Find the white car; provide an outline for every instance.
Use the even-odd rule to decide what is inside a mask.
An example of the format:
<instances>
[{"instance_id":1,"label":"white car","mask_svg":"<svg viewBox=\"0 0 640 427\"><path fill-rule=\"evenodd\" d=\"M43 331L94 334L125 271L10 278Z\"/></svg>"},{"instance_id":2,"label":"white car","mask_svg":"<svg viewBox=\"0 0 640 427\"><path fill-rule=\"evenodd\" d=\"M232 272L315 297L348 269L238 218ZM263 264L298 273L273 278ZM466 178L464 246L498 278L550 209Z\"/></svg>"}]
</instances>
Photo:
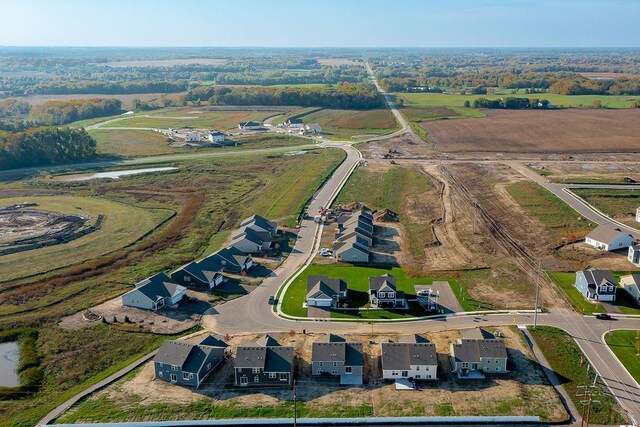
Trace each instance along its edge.
<instances>
[{"instance_id":1,"label":"white car","mask_svg":"<svg viewBox=\"0 0 640 427\"><path fill-rule=\"evenodd\" d=\"M328 249L324 248L321 248L319 252L320 255L326 257L326 256L330 256L332 255L332 251Z\"/></svg>"},{"instance_id":2,"label":"white car","mask_svg":"<svg viewBox=\"0 0 640 427\"><path fill-rule=\"evenodd\" d=\"M424 289L419 291L416 293L420 296L427 296L431 295L431 292L428 290Z\"/></svg>"}]
</instances>

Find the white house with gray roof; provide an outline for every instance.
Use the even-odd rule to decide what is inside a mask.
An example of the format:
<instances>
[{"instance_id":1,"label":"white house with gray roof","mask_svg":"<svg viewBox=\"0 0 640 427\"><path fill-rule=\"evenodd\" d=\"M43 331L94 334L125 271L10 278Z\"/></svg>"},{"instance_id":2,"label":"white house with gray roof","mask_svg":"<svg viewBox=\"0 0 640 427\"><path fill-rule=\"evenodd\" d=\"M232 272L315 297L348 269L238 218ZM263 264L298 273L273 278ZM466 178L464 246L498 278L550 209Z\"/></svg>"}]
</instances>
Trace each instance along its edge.
<instances>
[{"instance_id":1,"label":"white house with gray roof","mask_svg":"<svg viewBox=\"0 0 640 427\"><path fill-rule=\"evenodd\" d=\"M347 283L341 279L331 278L321 275L310 275L307 280L307 293L306 302L308 307L320 307L333 308L337 307L341 300L345 299L347 296Z\"/></svg>"},{"instance_id":2,"label":"white house with gray roof","mask_svg":"<svg viewBox=\"0 0 640 427\"><path fill-rule=\"evenodd\" d=\"M508 358L506 349L502 340L492 339L466 339L462 338L456 343L450 343L451 367L460 379L481 379L485 378L485 373L508 373L507 366L507 362Z\"/></svg>"},{"instance_id":3,"label":"white house with gray roof","mask_svg":"<svg viewBox=\"0 0 640 427\"><path fill-rule=\"evenodd\" d=\"M607 251L614 251L620 249L622 249L634 244L635 239L631 234L624 232L619 228L615 228L607 225L601 225L586 235L585 240L586 244L600 250Z\"/></svg>"},{"instance_id":4,"label":"white house with gray roof","mask_svg":"<svg viewBox=\"0 0 640 427\"><path fill-rule=\"evenodd\" d=\"M630 262L636 266L640 267L640 245L632 245L628 247L628 252L627 256L629 261Z\"/></svg>"},{"instance_id":5,"label":"white house with gray roof","mask_svg":"<svg viewBox=\"0 0 640 427\"><path fill-rule=\"evenodd\" d=\"M260 387L271 386L291 386L293 379L294 353L293 347L281 346L276 339L269 335L265 335L254 342L240 345L237 349L234 361L234 375L235 385L242 387L256 386Z\"/></svg>"},{"instance_id":6,"label":"white house with gray roof","mask_svg":"<svg viewBox=\"0 0 640 427\"><path fill-rule=\"evenodd\" d=\"M435 344L426 342L399 342L397 343L381 343L381 359L382 375L384 379L408 379L412 378L416 380L437 380L437 368L438 364Z\"/></svg>"},{"instance_id":7,"label":"white house with gray roof","mask_svg":"<svg viewBox=\"0 0 640 427\"><path fill-rule=\"evenodd\" d=\"M240 225L240 228L249 228L253 230L258 232L263 231L269 232L272 236L276 236L278 231L278 226L275 221L271 221L259 215L253 215L243 220Z\"/></svg>"},{"instance_id":8,"label":"white house with gray roof","mask_svg":"<svg viewBox=\"0 0 640 427\"><path fill-rule=\"evenodd\" d=\"M198 344L190 342L177 340L166 340L153 358L154 372L154 378L177 384L198 387L213 370L225 360L227 343L209 335Z\"/></svg>"},{"instance_id":9,"label":"white house with gray roof","mask_svg":"<svg viewBox=\"0 0 640 427\"><path fill-rule=\"evenodd\" d=\"M363 385L363 370L364 364L363 343L348 342L342 337L331 334L322 339L317 341L312 344L312 360L311 374L315 376L329 375L340 378L340 385Z\"/></svg>"},{"instance_id":10,"label":"white house with gray roof","mask_svg":"<svg viewBox=\"0 0 640 427\"><path fill-rule=\"evenodd\" d=\"M636 304L640 305L640 274L631 274L620 277L620 285L622 289L626 291L636 303Z\"/></svg>"},{"instance_id":11,"label":"white house with gray roof","mask_svg":"<svg viewBox=\"0 0 640 427\"><path fill-rule=\"evenodd\" d=\"M156 311L166 306L173 306L179 303L186 293L186 288L174 282L164 273L159 273L136 284L134 289L122 295L121 299L124 306Z\"/></svg>"}]
</instances>

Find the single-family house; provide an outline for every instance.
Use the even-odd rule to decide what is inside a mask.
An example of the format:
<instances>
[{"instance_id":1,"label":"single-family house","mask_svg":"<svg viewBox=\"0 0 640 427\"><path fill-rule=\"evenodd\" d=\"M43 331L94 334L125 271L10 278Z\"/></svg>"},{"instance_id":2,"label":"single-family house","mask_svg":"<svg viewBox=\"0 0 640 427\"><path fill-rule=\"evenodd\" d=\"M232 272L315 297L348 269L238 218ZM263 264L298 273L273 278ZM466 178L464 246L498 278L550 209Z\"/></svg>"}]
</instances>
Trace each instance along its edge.
<instances>
[{"instance_id":1,"label":"single-family house","mask_svg":"<svg viewBox=\"0 0 640 427\"><path fill-rule=\"evenodd\" d=\"M435 344L427 342L402 342L390 343L381 343L381 357L382 377L385 379L396 379L437 380L437 368L438 364Z\"/></svg>"},{"instance_id":2,"label":"single-family house","mask_svg":"<svg viewBox=\"0 0 640 427\"><path fill-rule=\"evenodd\" d=\"M251 121L247 122L240 122L237 127L241 130L245 131L252 130L261 130L262 128L261 124Z\"/></svg>"},{"instance_id":3,"label":"single-family house","mask_svg":"<svg viewBox=\"0 0 640 427\"><path fill-rule=\"evenodd\" d=\"M631 274L620 277L620 285L631 297L636 303L636 304L640 305L640 274Z\"/></svg>"},{"instance_id":4,"label":"single-family house","mask_svg":"<svg viewBox=\"0 0 640 427\"><path fill-rule=\"evenodd\" d=\"M304 125L304 128L307 133L316 134L320 134L322 133L322 129L320 125L317 123L314 123L310 124Z\"/></svg>"},{"instance_id":5,"label":"single-family house","mask_svg":"<svg viewBox=\"0 0 640 427\"><path fill-rule=\"evenodd\" d=\"M374 277L369 277L369 302L372 307L388 307L392 308L401 307L406 307L407 303L403 291L397 291L396 286L396 279L392 275L384 274L385 275Z\"/></svg>"},{"instance_id":6,"label":"single-family house","mask_svg":"<svg viewBox=\"0 0 640 427\"><path fill-rule=\"evenodd\" d=\"M631 234L621 231L621 229L605 225L600 225L585 236L585 243L596 248L597 249L607 251L613 251L627 247L633 244L635 240Z\"/></svg>"},{"instance_id":7,"label":"single-family house","mask_svg":"<svg viewBox=\"0 0 640 427\"><path fill-rule=\"evenodd\" d=\"M468 379L484 379L484 373L507 373L507 352L503 342L497 339L466 339L462 338L456 343L450 343L450 349L451 363L453 371L456 372L459 378Z\"/></svg>"},{"instance_id":8,"label":"single-family house","mask_svg":"<svg viewBox=\"0 0 640 427\"><path fill-rule=\"evenodd\" d=\"M225 360L227 343L211 336L208 336L198 344L179 340L166 340L153 358L154 372L154 378L182 385L199 387L207 376L219 365Z\"/></svg>"},{"instance_id":9,"label":"single-family house","mask_svg":"<svg viewBox=\"0 0 640 427\"><path fill-rule=\"evenodd\" d=\"M328 278L327 276L319 275L312 275L308 277L306 302L308 307L322 307L333 308L337 307L341 300L345 299L347 296L347 285L344 280L335 278Z\"/></svg>"},{"instance_id":10,"label":"single-family house","mask_svg":"<svg viewBox=\"0 0 640 427\"><path fill-rule=\"evenodd\" d=\"M200 142L201 140L202 139L200 134L194 133L188 133L190 134L186 134L185 138L186 142Z\"/></svg>"},{"instance_id":11,"label":"single-family house","mask_svg":"<svg viewBox=\"0 0 640 427\"><path fill-rule=\"evenodd\" d=\"M354 234L341 240L335 242L333 247L334 256L341 261L351 263L369 263L369 246L367 241Z\"/></svg>"},{"instance_id":12,"label":"single-family house","mask_svg":"<svg viewBox=\"0 0 640 427\"><path fill-rule=\"evenodd\" d=\"M243 387L254 386L291 386L293 379L294 351L293 347L281 346L276 339L269 335L265 335L253 343L243 344L238 346L234 363L234 371L235 385Z\"/></svg>"},{"instance_id":13,"label":"single-family house","mask_svg":"<svg viewBox=\"0 0 640 427\"><path fill-rule=\"evenodd\" d=\"M211 289L222 283L224 279L222 266L218 260L213 258L206 258L199 262L193 261L178 269L171 273L171 278L177 283L186 287L204 288Z\"/></svg>"},{"instance_id":14,"label":"single-family house","mask_svg":"<svg viewBox=\"0 0 640 427\"><path fill-rule=\"evenodd\" d=\"M637 266L640 266L640 245L630 245L628 249L628 260L632 263Z\"/></svg>"},{"instance_id":15,"label":"single-family house","mask_svg":"<svg viewBox=\"0 0 640 427\"><path fill-rule=\"evenodd\" d=\"M303 128L304 124L302 119L298 118L291 118L284 122L284 125L290 128L299 129Z\"/></svg>"},{"instance_id":16,"label":"single-family house","mask_svg":"<svg viewBox=\"0 0 640 427\"><path fill-rule=\"evenodd\" d=\"M617 283L610 271L593 269L576 272L575 286L585 298L589 300L606 301L610 302L615 300Z\"/></svg>"},{"instance_id":17,"label":"single-family house","mask_svg":"<svg viewBox=\"0 0 640 427\"><path fill-rule=\"evenodd\" d=\"M311 369L311 374L315 376L328 375L340 378L340 385L363 385L363 370L364 364L363 343L348 342L342 337L330 334L326 338L317 341L312 344Z\"/></svg>"},{"instance_id":18,"label":"single-family house","mask_svg":"<svg viewBox=\"0 0 640 427\"><path fill-rule=\"evenodd\" d=\"M278 230L278 226L276 222L270 221L259 215L254 215L243 220L240 225L241 228L249 228L255 231L260 232L269 232L274 238L277 234Z\"/></svg>"},{"instance_id":19,"label":"single-family house","mask_svg":"<svg viewBox=\"0 0 640 427\"><path fill-rule=\"evenodd\" d=\"M271 248L271 233L264 231L260 232L248 227L244 227L236 234L232 236L232 240L230 246L238 249L245 253L257 253L262 252Z\"/></svg>"},{"instance_id":20,"label":"single-family house","mask_svg":"<svg viewBox=\"0 0 640 427\"><path fill-rule=\"evenodd\" d=\"M222 267L224 271L235 273L242 273L249 270L253 266L253 262L250 256L235 247L230 246L219 250L203 260L203 262L209 258L211 258L219 263Z\"/></svg>"},{"instance_id":21,"label":"single-family house","mask_svg":"<svg viewBox=\"0 0 640 427\"><path fill-rule=\"evenodd\" d=\"M336 235L336 240L344 240L354 235L356 235L363 240L366 240L369 246L373 245L373 224L363 217L357 216L351 216L345 221L338 224L338 231Z\"/></svg>"},{"instance_id":22,"label":"single-family house","mask_svg":"<svg viewBox=\"0 0 640 427\"><path fill-rule=\"evenodd\" d=\"M209 134L208 138L211 143L221 143L225 141L225 134L219 131L215 130L214 130L209 133Z\"/></svg>"},{"instance_id":23,"label":"single-family house","mask_svg":"<svg viewBox=\"0 0 640 427\"><path fill-rule=\"evenodd\" d=\"M186 288L174 282L164 273L159 273L136 284L134 289L122 295L122 303L124 306L156 311L166 306L173 306L179 303L186 293Z\"/></svg>"}]
</instances>

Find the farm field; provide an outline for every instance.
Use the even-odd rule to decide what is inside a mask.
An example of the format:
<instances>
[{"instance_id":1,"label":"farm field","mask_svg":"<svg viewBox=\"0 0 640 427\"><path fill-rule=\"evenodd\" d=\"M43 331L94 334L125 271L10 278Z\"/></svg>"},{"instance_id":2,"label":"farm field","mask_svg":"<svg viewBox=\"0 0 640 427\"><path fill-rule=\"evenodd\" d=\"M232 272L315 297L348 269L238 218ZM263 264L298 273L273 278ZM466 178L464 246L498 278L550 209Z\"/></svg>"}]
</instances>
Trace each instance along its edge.
<instances>
[{"instance_id":1,"label":"farm field","mask_svg":"<svg viewBox=\"0 0 640 427\"><path fill-rule=\"evenodd\" d=\"M615 161L617 156L610 156L611 163L604 162L595 164L591 163L577 162L531 162L528 166L542 176L544 176L552 182L561 183L592 184L637 184L640 180L640 164L635 162L621 163Z\"/></svg>"},{"instance_id":2,"label":"farm field","mask_svg":"<svg viewBox=\"0 0 640 427\"><path fill-rule=\"evenodd\" d=\"M321 126L324 135L332 139L356 139L369 135L383 135L398 130L398 126L392 113L387 109L363 110L344 110L322 109L322 110L301 116L303 120L306 124L317 123Z\"/></svg>"},{"instance_id":3,"label":"farm field","mask_svg":"<svg viewBox=\"0 0 640 427\"><path fill-rule=\"evenodd\" d=\"M254 213L259 213L284 225L294 225L304 203L345 156L343 150L314 150L302 156L271 155L267 156L249 155L184 162L179 171L171 174L139 175L112 181L102 181L92 190L98 194L123 204L173 210L178 213L167 226L147 236L135 244L73 267L63 268L48 280L37 278L11 282L12 290L0 290L0 297L4 302L0 307L0 328L5 329L17 326L37 326L39 331L38 348L47 354L41 363L45 374L43 389L34 395L28 408L18 405L3 408L4 418L9 425L33 425L48 411L72 395L157 347L167 336L138 333L135 340L125 324L99 325L75 331L65 330L56 325L59 319L118 296L138 281L160 271L169 271L220 247L231 229L236 228L242 219ZM35 180L22 187L14 181L11 192L21 201L40 186L45 189L71 195L75 198L92 200L89 183L47 185ZM128 216L136 218L141 216L134 212Z\"/></svg>"},{"instance_id":4,"label":"farm field","mask_svg":"<svg viewBox=\"0 0 640 427\"><path fill-rule=\"evenodd\" d=\"M636 210L640 204L640 190L616 190L594 189L573 189L571 191L585 200L585 201L614 219L634 227L639 226L635 220Z\"/></svg>"},{"instance_id":5,"label":"farm field","mask_svg":"<svg viewBox=\"0 0 640 427\"><path fill-rule=\"evenodd\" d=\"M187 92L181 92L172 94L156 93L126 94L88 94L50 95L34 95L22 96L16 99L27 102L33 105L39 105L49 101L66 101L76 99L91 99L95 98L102 99L109 99L114 98L122 101L122 109L133 109L133 101L136 99L146 102L159 99L165 96L170 99L176 99L182 95L183 95Z\"/></svg>"},{"instance_id":6,"label":"farm field","mask_svg":"<svg viewBox=\"0 0 640 427\"><path fill-rule=\"evenodd\" d=\"M576 407L580 407L579 385L590 384L594 381L593 375L586 370L584 355L571 336L563 331L551 327L540 326L529 330L531 334L558 377L566 379L563 386ZM604 424L609 425L624 424L624 419L620 413L620 408L603 383L599 380L598 385L600 402L592 404L590 422L594 424Z\"/></svg>"},{"instance_id":7,"label":"farm field","mask_svg":"<svg viewBox=\"0 0 640 427\"><path fill-rule=\"evenodd\" d=\"M103 62L99 65L114 67L161 67L165 66L167 67L179 65L189 65L194 64L215 66L224 65L227 61L226 59L210 58L186 58L182 59L168 59L146 60L122 61Z\"/></svg>"},{"instance_id":8,"label":"farm field","mask_svg":"<svg viewBox=\"0 0 640 427\"><path fill-rule=\"evenodd\" d=\"M100 229L88 235L67 243L8 255L0 256L0 283L5 283L19 278L40 274L95 258L127 246L138 240L174 214L173 210L158 208L150 209L145 207L122 203L106 198L67 196L26 196L22 197L0 199L0 205L10 205L27 201L37 203L37 208L61 213L90 215L93 223L99 214L105 215L105 220ZM1 312L11 308L5 305ZM22 262L27 258L29 262ZM0 284L0 289L5 288Z\"/></svg>"},{"instance_id":9,"label":"farm field","mask_svg":"<svg viewBox=\"0 0 640 427\"><path fill-rule=\"evenodd\" d=\"M465 101L473 102L476 98L499 99L507 96L532 97L549 100L552 106L557 107L591 107L595 101L601 102L602 106L606 108L633 108L635 102L640 101L640 96L592 95L565 95L549 93L532 94L498 95L467 95L436 93L393 93L392 95L404 100L404 106L439 107L450 107L463 109Z\"/></svg>"},{"instance_id":10,"label":"farm field","mask_svg":"<svg viewBox=\"0 0 640 427\"><path fill-rule=\"evenodd\" d=\"M539 415L543 421L560 422L566 419L567 415L558 397L518 332L515 328L490 328L492 333L501 332L510 357L512 373L504 375L492 375L485 381L458 381L450 372L449 363L442 362L438 382L420 382L418 390L408 392L396 391L393 382L380 379L379 343L398 340L398 334L345 334L347 340L363 343L365 356L364 385L360 387L338 386L337 381L327 378L311 378L309 368L312 342L322 338L325 334L276 334L276 338L284 345L293 345L297 355L297 414L300 418L315 417L327 418L337 417L478 415ZM140 420L243 418L250 417L291 417L293 411L292 390L288 388L252 389L233 387L232 364L227 362L213 373L197 391L152 379L153 374L150 363L66 412L59 422L90 422L113 421L130 422ZM449 342L459 339L458 331L448 330L443 332L424 334L426 338L435 344L440 359L445 360ZM254 339L256 335L230 336L231 352L240 343Z\"/></svg>"},{"instance_id":11,"label":"farm field","mask_svg":"<svg viewBox=\"0 0 640 427\"><path fill-rule=\"evenodd\" d=\"M592 110L567 109L569 110L547 111L537 110L533 111L495 110L486 111L487 117L457 121L442 120L425 122L421 124L427 133L427 137L441 152L561 153L578 153L601 152L605 146L609 152L637 152L638 141L637 136L640 132L640 110Z\"/></svg>"},{"instance_id":12,"label":"farm field","mask_svg":"<svg viewBox=\"0 0 640 427\"><path fill-rule=\"evenodd\" d=\"M640 384L640 350L638 342L640 341L639 332L634 330L615 330L605 335L605 341L610 348L616 355L620 361L634 378Z\"/></svg>"},{"instance_id":13,"label":"farm field","mask_svg":"<svg viewBox=\"0 0 640 427\"><path fill-rule=\"evenodd\" d=\"M118 121L106 124L103 128L116 127L174 128L191 127L197 128L214 129L223 131L227 131L231 130L238 131L238 122L253 121L262 122L268 117L286 112L287 108L279 110L275 106L271 109L258 111L251 111L248 106L245 111L240 111L213 109L203 108L176 108L165 110L138 114L124 118Z\"/></svg>"}]
</instances>

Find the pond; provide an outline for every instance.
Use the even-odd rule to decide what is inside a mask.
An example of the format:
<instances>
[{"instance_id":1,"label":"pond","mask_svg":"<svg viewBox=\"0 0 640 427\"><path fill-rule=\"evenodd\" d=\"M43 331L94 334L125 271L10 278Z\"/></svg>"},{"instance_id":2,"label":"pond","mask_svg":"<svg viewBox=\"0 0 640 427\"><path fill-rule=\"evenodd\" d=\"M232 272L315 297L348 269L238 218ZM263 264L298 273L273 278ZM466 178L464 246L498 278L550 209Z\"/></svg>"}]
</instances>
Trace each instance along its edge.
<instances>
[{"instance_id":1,"label":"pond","mask_svg":"<svg viewBox=\"0 0 640 427\"><path fill-rule=\"evenodd\" d=\"M19 385L19 377L16 370L19 362L19 350L17 342L7 342L3 343L0 343L0 386L13 387Z\"/></svg>"},{"instance_id":2,"label":"pond","mask_svg":"<svg viewBox=\"0 0 640 427\"><path fill-rule=\"evenodd\" d=\"M57 176L53 178L54 180L67 182L74 181L83 181L102 178L113 179L117 179L124 176L155 172L161 172L179 169L175 167L158 167L156 168L136 169L101 172L94 173L74 174Z\"/></svg>"}]
</instances>

